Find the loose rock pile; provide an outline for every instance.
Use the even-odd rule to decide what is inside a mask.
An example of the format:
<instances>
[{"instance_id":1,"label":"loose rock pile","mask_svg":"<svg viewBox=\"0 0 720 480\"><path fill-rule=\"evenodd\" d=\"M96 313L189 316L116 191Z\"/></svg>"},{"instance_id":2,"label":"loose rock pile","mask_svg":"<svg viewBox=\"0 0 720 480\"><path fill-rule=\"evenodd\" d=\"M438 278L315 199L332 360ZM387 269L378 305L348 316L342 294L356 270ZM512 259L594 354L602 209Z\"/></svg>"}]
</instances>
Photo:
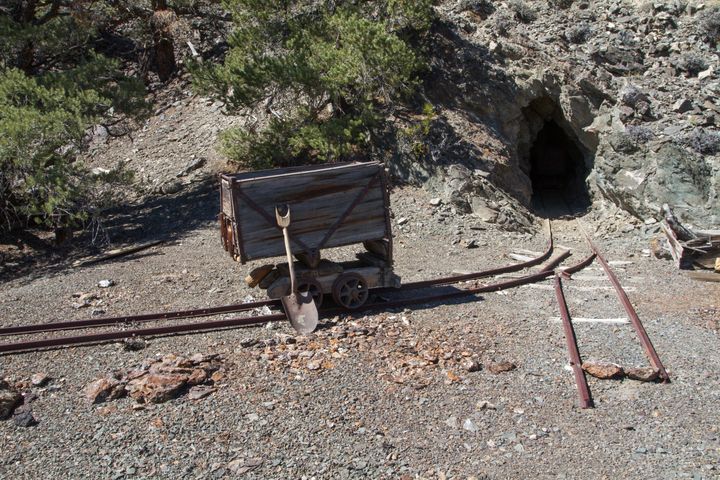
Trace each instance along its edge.
<instances>
[{"instance_id":1,"label":"loose rock pile","mask_svg":"<svg viewBox=\"0 0 720 480\"><path fill-rule=\"evenodd\" d=\"M31 403L37 399L39 394L49 391L57 391L60 387L56 385L47 386L53 379L44 373L36 373L29 379L17 381L9 381L6 379L0 379L0 420L12 419L15 425L22 427L29 427L37 425L39 422L34 416L32 410Z\"/></svg>"},{"instance_id":2,"label":"loose rock pile","mask_svg":"<svg viewBox=\"0 0 720 480\"><path fill-rule=\"evenodd\" d=\"M196 354L189 358L182 357L170 354L158 359L148 359L137 368L126 372L116 372L110 376L98 379L88 384L84 390L85 398L95 404L110 401L129 396L139 403L162 403L186 394L190 400L201 399L216 391L219 383L225 378L225 368L221 358L214 354L208 355Z\"/></svg>"},{"instance_id":3,"label":"loose rock pile","mask_svg":"<svg viewBox=\"0 0 720 480\"><path fill-rule=\"evenodd\" d=\"M448 384L461 381L464 376L485 369L495 375L515 370L516 364L503 360L482 359L485 353L481 347L450 339L440 332L420 332L411 327L411 311L406 311L398 314L381 314L370 317L364 317L357 322L341 323L337 317L329 321L331 325L316 331L312 336L293 336L285 334L262 340L248 339L241 342L242 347L252 349L252 358L265 364L267 369L275 372L282 370L298 375L312 372L317 373L334 368L348 357L351 352L364 352L383 361L377 377L387 382L408 386L418 390L426 387L435 380Z\"/></svg>"},{"instance_id":4,"label":"loose rock pile","mask_svg":"<svg viewBox=\"0 0 720 480\"><path fill-rule=\"evenodd\" d=\"M649 367L632 367L624 368L620 365L608 362L592 361L587 361L582 364L582 369L594 377L601 379L621 379L625 377L638 381L649 382L657 380L659 375L657 370Z\"/></svg>"}]
</instances>

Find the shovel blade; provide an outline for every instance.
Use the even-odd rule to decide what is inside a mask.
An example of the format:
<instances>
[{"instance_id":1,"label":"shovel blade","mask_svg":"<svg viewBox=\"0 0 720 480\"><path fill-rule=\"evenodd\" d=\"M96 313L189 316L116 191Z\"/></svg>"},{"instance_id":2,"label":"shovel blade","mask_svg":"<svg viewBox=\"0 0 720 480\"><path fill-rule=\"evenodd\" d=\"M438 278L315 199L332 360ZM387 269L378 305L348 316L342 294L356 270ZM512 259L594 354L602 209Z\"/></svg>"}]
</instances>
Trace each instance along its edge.
<instances>
[{"instance_id":1,"label":"shovel blade","mask_svg":"<svg viewBox=\"0 0 720 480\"><path fill-rule=\"evenodd\" d=\"M287 296L281 297L281 301L286 314L291 324L296 331L301 334L307 334L313 332L317 326L318 322L318 313L317 308L313 299L309 292L293 293Z\"/></svg>"}]
</instances>

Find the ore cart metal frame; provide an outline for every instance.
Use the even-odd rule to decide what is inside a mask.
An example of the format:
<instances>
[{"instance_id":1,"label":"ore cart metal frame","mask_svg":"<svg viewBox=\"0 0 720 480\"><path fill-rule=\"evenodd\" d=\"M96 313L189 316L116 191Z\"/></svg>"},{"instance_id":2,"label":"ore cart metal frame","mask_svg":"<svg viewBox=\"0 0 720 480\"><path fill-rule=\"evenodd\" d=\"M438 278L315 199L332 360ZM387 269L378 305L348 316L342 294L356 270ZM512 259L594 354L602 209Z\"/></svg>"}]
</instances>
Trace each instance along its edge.
<instances>
[{"instance_id":1,"label":"ore cart metal frame","mask_svg":"<svg viewBox=\"0 0 720 480\"><path fill-rule=\"evenodd\" d=\"M219 216L223 246L235 260L244 264L249 261L284 256L282 229L276 224L275 207L289 205L293 223L288 228L293 252L297 260L294 264L300 291L310 290L319 306L325 295L331 294L336 303L348 309L358 308L367 300L370 289L384 287L400 287L400 279L393 271L393 251L387 178L383 165L379 162L353 162L288 168L220 175L220 190L221 212ZM289 264L285 263L267 264L252 270L246 279L248 285L265 289L269 297L275 299L290 294ZM321 250L361 243L366 250L356 254L356 261L334 262L321 258Z\"/></svg>"}]
</instances>

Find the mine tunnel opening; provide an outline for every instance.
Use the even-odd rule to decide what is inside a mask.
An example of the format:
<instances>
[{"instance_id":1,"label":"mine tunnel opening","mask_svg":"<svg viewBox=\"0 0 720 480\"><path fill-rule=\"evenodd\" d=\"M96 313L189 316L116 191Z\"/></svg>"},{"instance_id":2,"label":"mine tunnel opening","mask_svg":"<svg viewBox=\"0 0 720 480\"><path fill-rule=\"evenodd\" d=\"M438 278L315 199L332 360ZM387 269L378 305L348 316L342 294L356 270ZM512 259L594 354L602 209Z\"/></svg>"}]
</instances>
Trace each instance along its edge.
<instances>
[{"instance_id":1,"label":"mine tunnel opening","mask_svg":"<svg viewBox=\"0 0 720 480\"><path fill-rule=\"evenodd\" d=\"M531 103L524 111L528 127L525 148L525 171L531 181L531 205L536 214L546 217L555 217L581 214L587 211L592 204L586 180L593 164L593 156L574 134L572 129L563 116L559 107L548 98L542 98Z\"/></svg>"}]
</instances>

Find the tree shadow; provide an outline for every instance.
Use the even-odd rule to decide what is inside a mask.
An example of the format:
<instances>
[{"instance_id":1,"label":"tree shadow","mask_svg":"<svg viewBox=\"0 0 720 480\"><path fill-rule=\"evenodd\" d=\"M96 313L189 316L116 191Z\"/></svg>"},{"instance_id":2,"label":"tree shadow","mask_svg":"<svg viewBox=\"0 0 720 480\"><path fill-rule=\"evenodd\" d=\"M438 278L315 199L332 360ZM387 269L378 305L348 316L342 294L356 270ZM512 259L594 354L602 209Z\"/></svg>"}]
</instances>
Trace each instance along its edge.
<instances>
[{"instance_id":1,"label":"tree shadow","mask_svg":"<svg viewBox=\"0 0 720 480\"><path fill-rule=\"evenodd\" d=\"M38 278L61 274L72 267L74 262L93 255L100 255L110 249L158 241L167 243L179 240L193 231L207 226L216 220L219 207L218 184L214 175L209 175L200 181L187 185L177 193L170 195L158 195L145 198L137 203L119 206L106 212L102 228L108 243L103 246L93 242L93 232L86 230L79 233L70 245L54 247L49 240L41 238L38 234L22 233L0 239L0 247L22 243L30 248L31 252L17 258L0 270L0 281L16 280L22 277L24 282L30 282ZM130 255L106 260L116 264L158 254L157 250L144 250Z\"/></svg>"}]
</instances>

